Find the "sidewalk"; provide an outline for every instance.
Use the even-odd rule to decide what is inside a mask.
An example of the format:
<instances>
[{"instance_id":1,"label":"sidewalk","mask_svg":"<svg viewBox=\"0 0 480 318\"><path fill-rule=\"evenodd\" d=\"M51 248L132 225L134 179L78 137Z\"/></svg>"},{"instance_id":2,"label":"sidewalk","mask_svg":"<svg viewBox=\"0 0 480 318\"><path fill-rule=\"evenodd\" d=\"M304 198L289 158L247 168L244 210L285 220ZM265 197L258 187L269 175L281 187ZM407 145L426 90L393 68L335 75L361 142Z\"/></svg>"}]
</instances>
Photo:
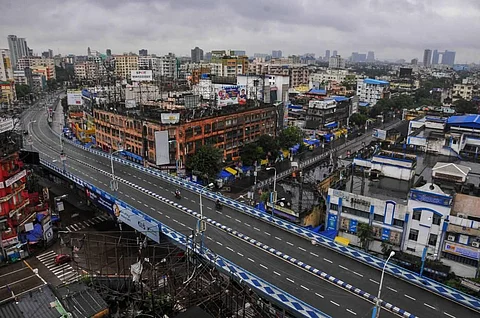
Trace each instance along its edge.
<instances>
[{"instance_id":1,"label":"sidewalk","mask_svg":"<svg viewBox=\"0 0 480 318\"><path fill-rule=\"evenodd\" d=\"M324 148L319 147L311 151L308 150L294 156L294 161L297 161L300 167L307 165L304 169L309 169L307 168L322 160L326 153L332 151L338 155L344 157L348 150L352 151L357 147L361 146L362 142L369 143L373 138L370 133L375 128L380 128L378 127L371 127L359 137L356 131L347 141L343 138L335 140L332 145L326 144ZM226 185L226 186L230 187L230 193L223 193L235 199L252 189L255 182L255 178L253 175L249 177L244 177ZM257 187L261 187L267 184L270 178L272 183L273 181L274 172L263 169L257 172ZM291 161L287 159L282 162L277 163L272 167L276 167L277 177L277 181L291 168ZM385 124L383 129L387 130L395 127L401 124L401 120L395 119Z\"/></svg>"}]
</instances>

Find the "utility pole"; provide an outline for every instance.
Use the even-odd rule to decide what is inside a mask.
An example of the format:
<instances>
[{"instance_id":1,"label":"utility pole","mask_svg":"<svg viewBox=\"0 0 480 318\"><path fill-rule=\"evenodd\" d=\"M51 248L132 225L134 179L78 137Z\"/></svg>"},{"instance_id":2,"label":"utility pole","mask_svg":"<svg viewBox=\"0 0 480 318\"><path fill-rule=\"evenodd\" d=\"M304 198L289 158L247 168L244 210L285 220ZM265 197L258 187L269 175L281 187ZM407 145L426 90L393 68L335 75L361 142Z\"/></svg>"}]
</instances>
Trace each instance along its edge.
<instances>
[{"instance_id":1,"label":"utility pole","mask_svg":"<svg viewBox=\"0 0 480 318\"><path fill-rule=\"evenodd\" d=\"M300 184L299 201L299 216L302 212L303 208L302 202L303 204L303 192L304 178L303 169L299 172L300 180Z\"/></svg>"}]
</instances>

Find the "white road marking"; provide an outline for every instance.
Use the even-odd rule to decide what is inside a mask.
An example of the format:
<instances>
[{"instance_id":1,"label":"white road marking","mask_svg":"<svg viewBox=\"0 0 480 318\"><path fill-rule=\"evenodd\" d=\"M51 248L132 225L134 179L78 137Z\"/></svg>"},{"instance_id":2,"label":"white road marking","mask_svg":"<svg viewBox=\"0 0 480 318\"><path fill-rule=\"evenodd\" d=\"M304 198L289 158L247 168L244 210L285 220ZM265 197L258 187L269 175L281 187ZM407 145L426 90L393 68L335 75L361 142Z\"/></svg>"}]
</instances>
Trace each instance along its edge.
<instances>
[{"instance_id":1,"label":"white road marking","mask_svg":"<svg viewBox=\"0 0 480 318\"><path fill-rule=\"evenodd\" d=\"M363 277L363 275L354 271L353 273L358 276Z\"/></svg>"},{"instance_id":2,"label":"white road marking","mask_svg":"<svg viewBox=\"0 0 480 318\"><path fill-rule=\"evenodd\" d=\"M302 285L300 285L301 287L302 288L308 291L309 291L309 288L306 287Z\"/></svg>"},{"instance_id":3,"label":"white road marking","mask_svg":"<svg viewBox=\"0 0 480 318\"><path fill-rule=\"evenodd\" d=\"M253 259L249 258L248 259L249 261L254 262L255 262Z\"/></svg>"},{"instance_id":4,"label":"white road marking","mask_svg":"<svg viewBox=\"0 0 480 318\"><path fill-rule=\"evenodd\" d=\"M276 236L275 235L275 239L280 240L281 242L281 238L280 238Z\"/></svg>"},{"instance_id":5,"label":"white road marking","mask_svg":"<svg viewBox=\"0 0 480 318\"><path fill-rule=\"evenodd\" d=\"M346 309L346 311L354 315L357 315L356 312L353 311L349 309Z\"/></svg>"},{"instance_id":6,"label":"white road marking","mask_svg":"<svg viewBox=\"0 0 480 318\"><path fill-rule=\"evenodd\" d=\"M244 223L246 226L251 227L251 225L247 223Z\"/></svg>"},{"instance_id":7,"label":"white road marking","mask_svg":"<svg viewBox=\"0 0 480 318\"><path fill-rule=\"evenodd\" d=\"M416 299L406 294L404 294L404 296L414 301L416 301Z\"/></svg>"},{"instance_id":8,"label":"white road marking","mask_svg":"<svg viewBox=\"0 0 480 318\"><path fill-rule=\"evenodd\" d=\"M323 299L325 297L323 295L316 293L315 294L315 295Z\"/></svg>"},{"instance_id":9,"label":"white road marking","mask_svg":"<svg viewBox=\"0 0 480 318\"><path fill-rule=\"evenodd\" d=\"M278 276L281 276L281 274L275 271L273 271L274 274Z\"/></svg>"},{"instance_id":10,"label":"white road marking","mask_svg":"<svg viewBox=\"0 0 480 318\"><path fill-rule=\"evenodd\" d=\"M259 231L261 230L255 227L254 228L255 230Z\"/></svg>"},{"instance_id":11,"label":"white road marking","mask_svg":"<svg viewBox=\"0 0 480 318\"><path fill-rule=\"evenodd\" d=\"M221 246L223 246L223 244L222 243L217 241L216 243Z\"/></svg>"},{"instance_id":12,"label":"white road marking","mask_svg":"<svg viewBox=\"0 0 480 318\"><path fill-rule=\"evenodd\" d=\"M328 259L324 258L322 259L325 261L331 263L332 263L334 262Z\"/></svg>"},{"instance_id":13,"label":"white road marking","mask_svg":"<svg viewBox=\"0 0 480 318\"><path fill-rule=\"evenodd\" d=\"M230 215L226 215L227 218L231 218L231 216Z\"/></svg>"},{"instance_id":14,"label":"white road marking","mask_svg":"<svg viewBox=\"0 0 480 318\"><path fill-rule=\"evenodd\" d=\"M349 271L349 269L342 265L338 265L339 267L345 270Z\"/></svg>"},{"instance_id":15,"label":"white road marking","mask_svg":"<svg viewBox=\"0 0 480 318\"><path fill-rule=\"evenodd\" d=\"M286 243L292 246L294 246L294 244L290 242L287 241Z\"/></svg>"},{"instance_id":16,"label":"white road marking","mask_svg":"<svg viewBox=\"0 0 480 318\"><path fill-rule=\"evenodd\" d=\"M228 247L226 247L227 249L233 252L235 251L231 248L229 247Z\"/></svg>"},{"instance_id":17,"label":"white road marking","mask_svg":"<svg viewBox=\"0 0 480 318\"><path fill-rule=\"evenodd\" d=\"M398 292L398 291L392 288L387 286L387 290L388 289L394 292Z\"/></svg>"},{"instance_id":18,"label":"white road marking","mask_svg":"<svg viewBox=\"0 0 480 318\"><path fill-rule=\"evenodd\" d=\"M196 203L196 201L192 199L190 200L192 203Z\"/></svg>"},{"instance_id":19,"label":"white road marking","mask_svg":"<svg viewBox=\"0 0 480 318\"><path fill-rule=\"evenodd\" d=\"M271 236L271 234L267 232L263 232L266 234L270 236Z\"/></svg>"},{"instance_id":20,"label":"white road marking","mask_svg":"<svg viewBox=\"0 0 480 318\"><path fill-rule=\"evenodd\" d=\"M330 299L330 303L331 303L339 307L340 305L337 303L331 300Z\"/></svg>"},{"instance_id":21,"label":"white road marking","mask_svg":"<svg viewBox=\"0 0 480 318\"><path fill-rule=\"evenodd\" d=\"M240 223L243 223L238 219L236 219L234 220Z\"/></svg>"},{"instance_id":22,"label":"white road marking","mask_svg":"<svg viewBox=\"0 0 480 318\"><path fill-rule=\"evenodd\" d=\"M144 203L144 206L148 208L149 206L148 205Z\"/></svg>"},{"instance_id":23,"label":"white road marking","mask_svg":"<svg viewBox=\"0 0 480 318\"><path fill-rule=\"evenodd\" d=\"M237 253L238 255L242 257L244 257L244 255L238 252Z\"/></svg>"},{"instance_id":24,"label":"white road marking","mask_svg":"<svg viewBox=\"0 0 480 318\"><path fill-rule=\"evenodd\" d=\"M166 215L164 216L169 219L170 219L170 216Z\"/></svg>"},{"instance_id":25,"label":"white road marking","mask_svg":"<svg viewBox=\"0 0 480 318\"><path fill-rule=\"evenodd\" d=\"M447 313L448 312L442 312L447 316L452 318L456 318L456 317L452 315Z\"/></svg>"},{"instance_id":26,"label":"white road marking","mask_svg":"<svg viewBox=\"0 0 480 318\"><path fill-rule=\"evenodd\" d=\"M299 247L297 248L305 252L306 252L306 249L302 248L303 247Z\"/></svg>"},{"instance_id":27,"label":"white road marking","mask_svg":"<svg viewBox=\"0 0 480 318\"><path fill-rule=\"evenodd\" d=\"M424 305L434 310L435 310L437 309L433 306L426 303L424 303Z\"/></svg>"},{"instance_id":28,"label":"white road marking","mask_svg":"<svg viewBox=\"0 0 480 318\"><path fill-rule=\"evenodd\" d=\"M260 264L259 263L260 266L267 270L268 270L268 267L264 266L266 265Z\"/></svg>"},{"instance_id":29,"label":"white road marking","mask_svg":"<svg viewBox=\"0 0 480 318\"><path fill-rule=\"evenodd\" d=\"M181 226L186 227L186 225L184 223L180 222L178 222Z\"/></svg>"},{"instance_id":30,"label":"white road marking","mask_svg":"<svg viewBox=\"0 0 480 318\"><path fill-rule=\"evenodd\" d=\"M320 256L312 252L310 252L310 254L316 257L318 257Z\"/></svg>"},{"instance_id":31,"label":"white road marking","mask_svg":"<svg viewBox=\"0 0 480 318\"><path fill-rule=\"evenodd\" d=\"M154 211L156 210L152 207L149 208L153 211Z\"/></svg>"},{"instance_id":32,"label":"white road marking","mask_svg":"<svg viewBox=\"0 0 480 318\"><path fill-rule=\"evenodd\" d=\"M207 239L212 240L213 240L211 237L207 236Z\"/></svg>"},{"instance_id":33,"label":"white road marking","mask_svg":"<svg viewBox=\"0 0 480 318\"><path fill-rule=\"evenodd\" d=\"M372 279L370 279L368 280L376 284L378 284L380 283Z\"/></svg>"},{"instance_id":34,"label":"white road marking","mask_svg":"<svg viewBox=\"0 0 480 318\"><path fill-rule=\"evenodd\" d=\"M207 207L207 209L212 210L213 210L212 207Z\"/></svg>"},{"instance_id":35,"label":"white road marking","mask_svg":"<svg viewBox=\"0 0 480 318\"><path fill-rule=\"evenodd\" d=\"M286 280L290 281L291 283L295 283L294 280L291 279L287 277Z\"/></svg>"}]
</instances>

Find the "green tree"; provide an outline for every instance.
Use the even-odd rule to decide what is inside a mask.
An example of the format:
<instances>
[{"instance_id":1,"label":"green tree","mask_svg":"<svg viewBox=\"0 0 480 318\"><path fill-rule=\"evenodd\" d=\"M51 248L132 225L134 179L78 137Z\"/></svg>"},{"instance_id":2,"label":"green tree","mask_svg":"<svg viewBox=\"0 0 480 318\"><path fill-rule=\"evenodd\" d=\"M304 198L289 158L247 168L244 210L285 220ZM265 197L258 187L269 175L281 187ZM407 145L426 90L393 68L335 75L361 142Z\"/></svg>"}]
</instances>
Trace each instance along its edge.
<instances>
[{"instance_id":1,"label":"green tree","mask_svg":"<svg viewBox=\"0 0 480 318\"><path fill-rule=\"evenodd\" d=\"M65 68L56 66L55 69L56 74L56 78L57 82L62 83L66 81L73 81L74 77L74 69L70 67Z\"/></svg>"},{"instance_id":2,"label":"green tree","mask_svg":"<svg viewBox=\"0 0 480 318\"><path fill-rule=\"evenodd\" d=\"M373 241L373 229L369 224L365 223L360 223L358 226L357 235L360 241L361 247L367 252L371 241Z\"/></svg>"},{"instance_id":3,"label":"green tree","mask_svg":"<svg viewBox=\"0 0 480 318\"><path fill-rule=\"evenodd\" d=\"M187 168L193 171L197 171L201 177L206 178L208 182L216 178L221 169L223 155L220 149L215 148L210 145L205 145L198 149L193 156L189 156L186 163Z\"/></svg>"},{"instance_id":4,"label":"green tree","mask_svg":"<svg viewBox=\"0 0 480 318\"><path fill-rule=\"evenodd\" d=\"M472 101L468 101L464 99L459 99L453 103L456 113L461 114L477 114L478 112L478 107Z\"/></svg>"},{"instance_id":5,"label":"green tree","mask_svg":"<svg viewBox=\"0 0 480 318\"><path fill-rule=\"evenodd\" d=\"M19 99L23 98L28 97L31 92L31 87L25 84L16 84L15 87L17 98Z\"/></svg>"},{"instance_id":6,"label":"green tree","mask_svg":"<svg viewBox=\"0 0 480 318\"><path fill-rule=\"evenodd\" d=\"M264 157L265 153L262 147L259 146L255 143L249 143L242 147L240 151L240 156L242 161L244 165L249 166L253 166L254 162Z\"/></svg>"},{"instance_id":7,"label":"green tree","mask_svg":"<svg viewBox=\"0 0 480 318\"><path fill-rule=\"evenodd\" d=\"M269 135L261 135L257 141L257 145L261 147L267 156L269 153L275 157L279 149L277 140L273 137Z\"/></svg>"},{"instance_id":8,"label":"green tree","mask_svg":"<svg viewBox=\"0 0 480 318\"><path fill-rule=\"evenodd\" d=\"M349 122L355 125L360 126L364 126L368 118L366 115L359 113L355 113L351 115L350 118Z\"/></svg>"},{"instance_id":9,"label":"green tree","mask_svg":"<svg viewBox=\"0 0 480 318\"><path fill-rule=\"evenodd\" d=\"M302 130L298 127L294 126L290 126L284 129L283 129L279 136L279 146L284 149L287 149L301 142L303 138L303 134Z\"/></svg>"},{"instance_id":10,"label":"green tree","mask_svg":"<svg viewBox=\"0 0 480 318\"><path fill-rule=\"evenodd\" d=\"M57 87L57 81L54 79L51 79L47 80L47 90L52 91L54 91Z\"/></svg>"}]
</instances>

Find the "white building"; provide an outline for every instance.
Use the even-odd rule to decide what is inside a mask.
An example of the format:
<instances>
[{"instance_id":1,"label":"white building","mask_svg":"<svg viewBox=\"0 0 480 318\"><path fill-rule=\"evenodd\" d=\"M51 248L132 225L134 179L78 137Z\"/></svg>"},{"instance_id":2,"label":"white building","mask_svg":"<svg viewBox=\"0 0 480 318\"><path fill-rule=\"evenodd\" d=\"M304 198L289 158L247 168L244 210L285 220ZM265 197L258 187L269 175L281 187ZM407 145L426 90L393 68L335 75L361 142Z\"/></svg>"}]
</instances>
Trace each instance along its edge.
<instances>
[{"instance_id":1,"label":"white building","mask_svg":"<svg viewBox=\"0 0 480 318\"><path fill-rule=\"evenodd\" d=\"M339 55L331 57L330 56L329 63L329 68L332 69L344 69L345 67L345 59L343 58Z\"/></svg>"},{"instance_id":2,"label":"white building","mask_svg":"<svg viewBox=\"0 0 480 318\"><path fill-rule=\"evenodd\" d=\"M14 76L13 69L11 61L10 53L8 49L1 49L0 52L0 81L4 81L13 80Z\"/></svg>"},{"instance_id":3,"label":"white building","mask_svg":"<svg viewBox=\"0 0 480 318\"><path fill-rule=\"evenodd\" d=\"M274 102L284 102L288 100L288 89L290 85L290 77L281 75L237 75L237 85L246 88L248 99L255 99L273 103Z\"/></svg>"},{"instance_id":4,"label":"white building","mask_svg":"<svg viewBox=\"0 0 480 318\"><path fill-rule=\"evenodd\" d=\"M177 78L178 76L177 64L177 60L174 54L172 53L167 54L167 55L160 57L160 75L163 76L170 78Z\"/></svg>"},{"instance_id":5,"label":"white building","mask_svg":"<svg viewBox=\"0 0 480 318\"><path fill-rule=\"evenodd\" d=\"M340 69L326 69L328 70L321 71L314 73L310 74L309 79L309 87L310 89L314 87L316 83L320 83L335 82L339 83L344 82L347 78L347 76L357 76L353 74L350 74L348 70Z\"/></svg>"},{"instance_id":6,"label":"white building","mask_svg":"<svg viewBox=\"0 0 480 318\"><path fill-rule=\"evenodd\" d=\"M373 106L381 99L390 97L389 82L381 80L367 78L365 79L361 79L357 80L357 93L360 102L365 102L369 104L369 106Z\"/></svg>"},{"instance_id":7,"label":"white building","mask_svg":"<svg viewBox=\"0 0 480 318\"><path fill-rule=\"evenodd\" d=\"M13 77L14 77L15 84L29 85L27 75L26 77L25 71L14 71Z\"/></svg>"},{"instance_id":8,"label":"white building","mask_svg":"<svg viewBox=\"0 0 480 318\"><path fill-rule=\"evenodd\" d=\"M474 86L473 84L465 84L461 83L463 84L454 84L453 90L452 93L452 101L455 101L461 99L470 100L473 98Z\"/></svg>"}]
</instances>

